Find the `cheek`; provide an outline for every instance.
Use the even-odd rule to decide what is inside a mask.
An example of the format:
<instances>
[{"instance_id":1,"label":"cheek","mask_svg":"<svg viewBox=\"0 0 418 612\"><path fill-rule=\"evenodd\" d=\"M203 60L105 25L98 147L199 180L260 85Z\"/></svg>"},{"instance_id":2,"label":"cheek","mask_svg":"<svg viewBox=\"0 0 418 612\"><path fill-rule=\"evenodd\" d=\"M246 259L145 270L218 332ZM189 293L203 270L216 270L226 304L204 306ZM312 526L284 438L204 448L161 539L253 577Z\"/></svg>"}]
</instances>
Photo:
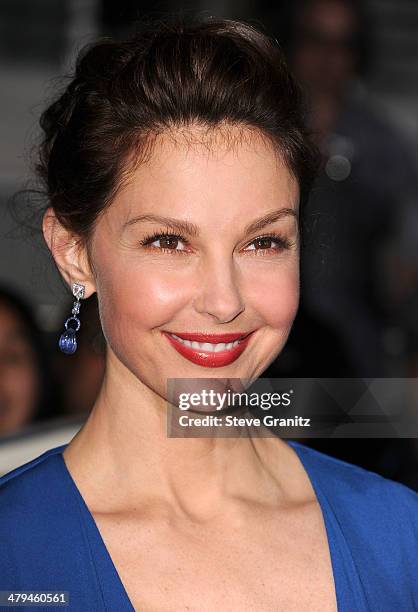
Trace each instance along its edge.
<instances>
[{"instance_id":1,"label":"cheek","mask_svg":"<svg viewBox=\"0 0 418 612\"><path fill-rule=\"evenodd\" d=\"M291 326L296 315L299 303L299 265L296 260L285 266L279 266L259 268L256 275L252 275L252 279L248 278L248 289L247 294L252 308L258 315L262 317L264 324L281 333L288 330Z\"/></svg>"},{"instance_id":2,"label":"cheek","mask_svg":"<svg viewBox=\"0 0 418 612\"><path fill-rule=\"evenodd\" d=\"M159 326L174 318L176 313L183 307L185 298L184 283L179 282L179 277L171 271L160 266L125 266L123 270L118 271L113 268L108 268L97 280L97 289L101 321L105 337L112 344L112 338L131 338L133 330L146 331Z\"/></svg>"}]
</instances>

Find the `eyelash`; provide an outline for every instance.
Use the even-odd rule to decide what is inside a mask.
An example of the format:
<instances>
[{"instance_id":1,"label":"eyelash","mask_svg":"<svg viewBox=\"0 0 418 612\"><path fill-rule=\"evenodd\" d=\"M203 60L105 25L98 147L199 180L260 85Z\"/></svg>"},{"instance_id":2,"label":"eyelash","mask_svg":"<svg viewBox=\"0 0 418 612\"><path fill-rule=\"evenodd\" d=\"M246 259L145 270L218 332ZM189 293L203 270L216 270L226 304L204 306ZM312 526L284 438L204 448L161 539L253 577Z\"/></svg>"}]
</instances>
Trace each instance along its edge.
<instances>
[{"instance_id":1,"label":"eyelash","mask_svg":"<svg viewBox=\"0 0 418 612\"><path fill-rule=\"evenodd\" d=\"M139 243L142 246L150 249L151 250L156 250L173 254L183 255L188 254L188 251L182 250L154 247L149 246L151 243L162 238L170 237L171 238L177 239L187 245L188 243L186 239L181 235L169 231L162 233L157 233L145 236ZM275 242L281 246L278 248L252 249L253 252L256 256L274 253L277 254L284 250L290 249L293 243L274 232L270 234L260 236L252 240L249 244L252 244L258 240L269 239L273 242Z\"/></svg>"}]
</instances>

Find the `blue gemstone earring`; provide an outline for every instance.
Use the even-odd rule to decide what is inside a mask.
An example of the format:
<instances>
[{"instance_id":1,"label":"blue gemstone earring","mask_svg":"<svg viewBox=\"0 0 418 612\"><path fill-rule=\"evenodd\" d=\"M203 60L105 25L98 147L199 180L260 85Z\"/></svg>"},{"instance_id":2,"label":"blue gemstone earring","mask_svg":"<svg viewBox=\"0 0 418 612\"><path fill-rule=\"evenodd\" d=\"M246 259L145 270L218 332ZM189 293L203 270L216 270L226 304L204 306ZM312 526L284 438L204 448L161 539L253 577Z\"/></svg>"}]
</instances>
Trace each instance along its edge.
<instances>
[{"instance_id":1,"label":"blue gemstone earring","mask_svg":"<svg viewBox=\"0 0 418 612\"><path fill-rule=\"evenodd\" d=\"M81 324L77 316L80 310L80 301L84 296L85 286L78 283L73 283L72 292L76 300L73 304L72 312L72 316L67 319L65 323L65 327L66 331L61 334L59 341L59 347L61 351L67 354L73 354L77 348L76 333L79 329ZM71 327L70 323L74 323L75 327Z\"/></svg>"}]
</instances>

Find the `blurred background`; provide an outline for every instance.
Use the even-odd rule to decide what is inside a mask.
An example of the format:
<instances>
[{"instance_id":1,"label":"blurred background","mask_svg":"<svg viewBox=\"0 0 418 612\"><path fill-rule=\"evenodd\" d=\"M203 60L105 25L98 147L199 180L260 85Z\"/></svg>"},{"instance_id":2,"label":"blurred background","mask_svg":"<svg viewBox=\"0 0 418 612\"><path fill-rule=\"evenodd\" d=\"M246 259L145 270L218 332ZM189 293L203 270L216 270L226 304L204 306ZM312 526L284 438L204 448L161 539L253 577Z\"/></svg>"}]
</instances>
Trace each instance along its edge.
<instances>
[{"instance_id":1,"label":"blurred background","mask_svg":"<svg viewBox=\"0 0 418 612\"><path fill-rule=\"evenodd\" d=\"M73 301L59 276L44 244L36 214L41 203L23 189L32 186L31 153L38 140L38 117L66 73L70 73L78 49L102 34L123 37L134 29L134 21L173 12L249 20L274 36L285 51L289 64L306 93L311 134L322 153L322 169L303 219L301 307L286 348L263 377L418 377L418 3L413 0L313 0L271 3L264 0L202 0L191 3L175 1L157 2L129 0L2 0L0 7L0 221L0 475L50 448L68 442L82 425L94 401L104 373L104 345L95 297L83 301L77 353L69 357L60 353L57 343ZM418 444L416 438L370 439L305 439L301 442L418 489Z\"/></svg>"}]
</instances>

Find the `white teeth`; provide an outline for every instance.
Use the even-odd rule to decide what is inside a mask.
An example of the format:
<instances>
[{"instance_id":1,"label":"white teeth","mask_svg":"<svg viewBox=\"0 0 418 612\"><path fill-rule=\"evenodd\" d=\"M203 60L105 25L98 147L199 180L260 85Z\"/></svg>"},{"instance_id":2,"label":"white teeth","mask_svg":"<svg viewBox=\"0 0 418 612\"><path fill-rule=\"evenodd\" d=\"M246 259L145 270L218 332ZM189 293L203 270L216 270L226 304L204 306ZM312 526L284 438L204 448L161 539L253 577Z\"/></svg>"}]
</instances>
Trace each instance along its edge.
<instances>
[{"instance_id":1,"label":"white teeth","mask_svg":"<svg viewBox=\"0 0 418 612\"><path fill-rule=\"evenodd\" d=\"M212 352L216 353L233 348L238 345L239 341L237 340L233 342L229 343L212 343L204 342L206 343L201 343L194 341L185 340L179 337L174 334L169 334L174 338L190 348L197 350L202 350L208 352Z\"/></svg>"},{"instance_id":2,"label":"white teeth","mask_svg":"<svg viewBox=\"0 0 418 612\"><path fill-rule=\"evenodd\" d=\"M219 351L225 350L225 345L222 343L220 343L216 345L215 346L214 352L221 352Z\"/></svg>"}]
</instances>

